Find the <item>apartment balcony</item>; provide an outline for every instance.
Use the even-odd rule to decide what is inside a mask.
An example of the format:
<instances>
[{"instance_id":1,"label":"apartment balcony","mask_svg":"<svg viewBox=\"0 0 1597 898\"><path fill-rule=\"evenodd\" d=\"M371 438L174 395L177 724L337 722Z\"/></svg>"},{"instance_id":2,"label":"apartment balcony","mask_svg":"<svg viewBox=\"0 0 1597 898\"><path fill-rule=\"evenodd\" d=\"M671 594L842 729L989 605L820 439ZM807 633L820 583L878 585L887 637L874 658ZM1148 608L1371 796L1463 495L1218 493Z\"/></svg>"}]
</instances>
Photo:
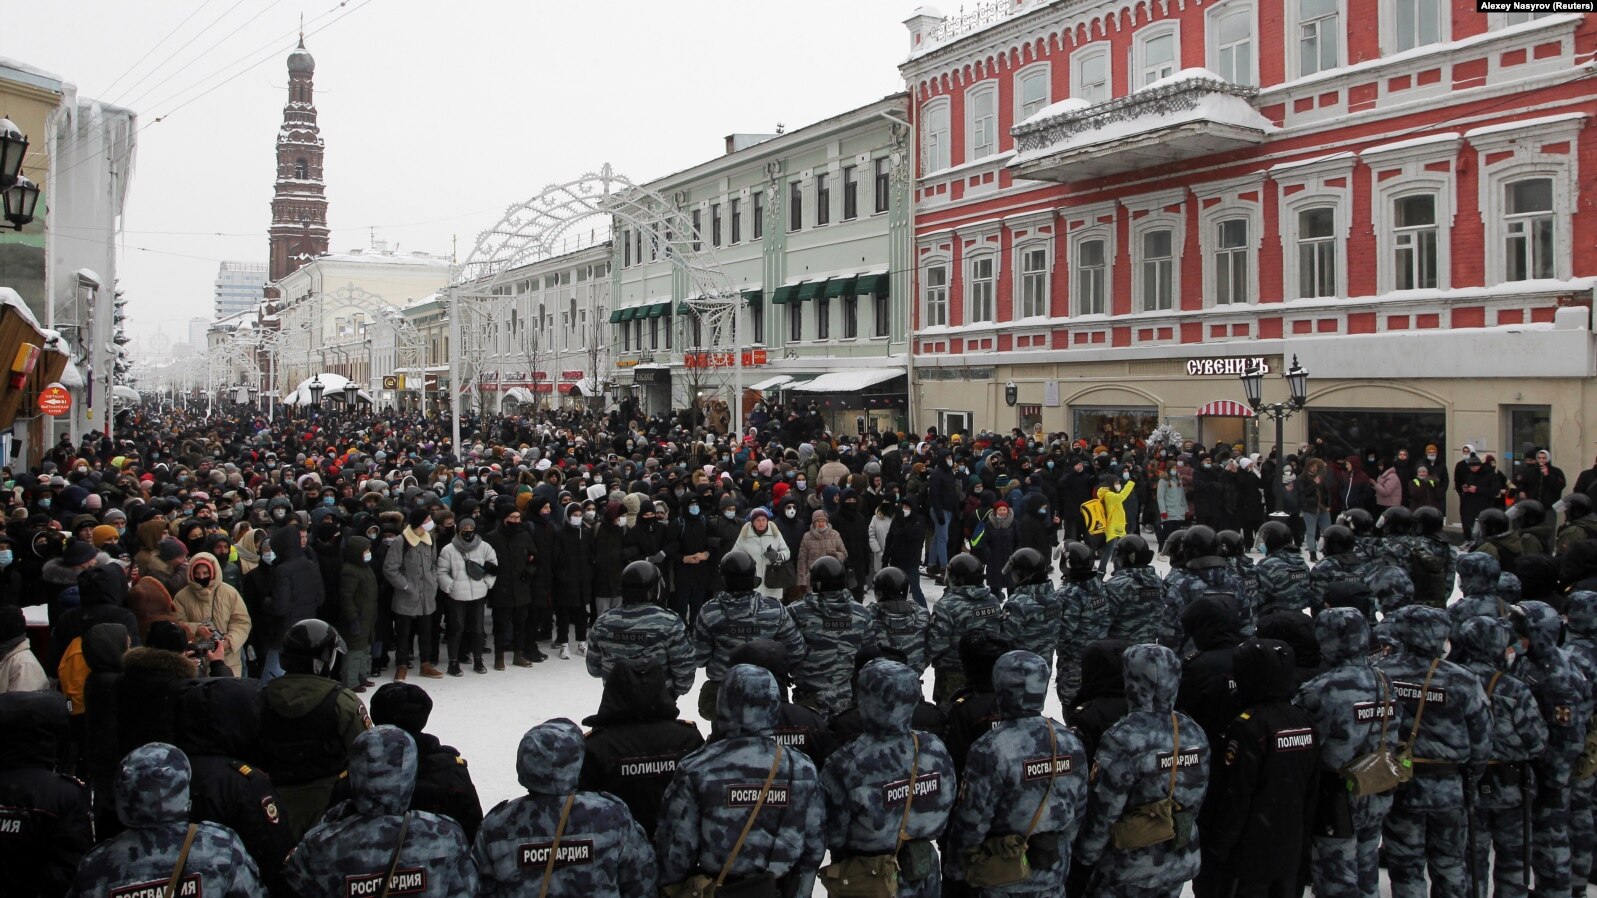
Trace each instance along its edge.
<instances>
[{"instance_id":1,"label":"apartment balcony","mask_svg":"<svg viewBox=\"0 0 1597 898\"><path fill-rule=\"evenodd\" d=\"M1262 144L1277 128L1252 106L1258 89L1232 84L1203 69L1187 69L1119 98L1096 104L1074 99L1057 103L1011 129L1018 153L1008 166L1017 178L1067 183L1169 164Z\"/></svg>"}]
</instances>

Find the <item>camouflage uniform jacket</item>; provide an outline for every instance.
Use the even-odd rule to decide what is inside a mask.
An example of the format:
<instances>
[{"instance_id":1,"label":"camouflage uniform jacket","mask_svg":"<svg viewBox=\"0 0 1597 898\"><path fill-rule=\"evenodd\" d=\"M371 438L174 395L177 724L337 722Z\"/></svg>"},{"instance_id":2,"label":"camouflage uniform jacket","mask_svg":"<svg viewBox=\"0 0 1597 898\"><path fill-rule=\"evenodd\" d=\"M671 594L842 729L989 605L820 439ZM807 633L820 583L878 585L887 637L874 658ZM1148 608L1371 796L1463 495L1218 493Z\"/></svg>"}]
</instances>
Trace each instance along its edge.
<instances>
[{"instance_id":1,"label":"camouflage uniform jacket","mask_svg":"<svg viewBox=\"0 0 1597 898\"><path fill-rule=\"evenodd\" d=\"M850 592L842 590L836 592L810 593L786 609L806 644L806 655L791 671L797 690L815 693L827 719L853 705L852 684L856 656L863 647L872 643L871 630L872 616L864 606L854 601Z\"/></svg>"},{"instance_id":2,"label":"camouflage uniform jacket","mask_svg":"<svg viewBox=\"0 0 1597 898\"><path fill-rule=\"evenodd\" d=\"M1506 621L1509 605L1499 598L1497 590L1500 574L1500 566L1496 559L1484 553L1473 552L1461 555L1456 566L1464 597L1447 607L1447 612L1451 621L1451 636L1456 639L1461 634L1463 624L1469 619L1479 617Z\"/></svg>"},{"instance_id":3,"label":"camouflage uniform jacket","mask_svg":"<svg viewBox=\"0 0 1597 898\"><path fill-rule=\"evenodd\" d=\"M983 894L1023 894L1062 895L1071 860L1071 848L1083 823L1088 794L1087 759L1080 741L1071 728L1042 715L1048 684L1047 669L1040 657L1025 651L1011 651L999 659L993 671L1000 720L971 747L949 831L944 865L952 877L963 879L965 856L987 837L1025 833L1040 805L1047 803L1033 834L1057 833L1059 859L1048 867L1032 866L1030 879L1009 888L988 890Z\"/></svg>"},{"instance_id":4,"label":"camouflage uniform jacket","mask_svg":"<svg viewBox=\"0 0 1597 898\"><path fill-rule=\"evenodd\" d=\"M1289 546L1275 549L1257 564L1259 587L1259 615L1282 611L1302 612L1308 609L1312 602L1311 572L1300 551L1294 547Z\"/></svg>"},{"instance_id":5,"label":"camouflage uniform jacket","mask_svg":"<svg viewBox=\"0 0 1597 898\"><path fill-rule=\"evenodd\" d=\"M804 640L781 602L756 591L738 594L722 592L704 605L694 623L693 636L697 666L706 668L706 680L718 683L724 675L732 652L748 642L758 639L772 639L787 648L790 669L803 659L805 652Z\"/></svg>"},{"instance_id":6,"label":"camouflage uniform jacket","mask_svg":"<svg viewBox=\"0 0 1597 898\"><path fill-rule=\"evenodd\" d=\"M882 659L867 664L860 673L857 694L864 732L829 757L821 773L821 788L826 807L825 844L835 861L851 856L891 854L897 852L899 828L905 819L905 801L910 801L906 839L932 840L942 837L958 790L953 760L941 740L927 732L917 732L918 756L911 735L911 718L923 695L916 672L897 662ZM916 883L899 882L899 898L938 894L938 874ZM909 779L912 763L916 771L913 789Z\"/></svg>"},{"instance_id":7,"label":"camouflage uniform jacket","mask_svg":"<svg viewBox=\"0 0 1597 898\"><path fill-rule=\"evenodd\" d=\"M1569 786L1573 767L1582 750L1587 726L1593 709L1592 689L1588 681L1557 643L1562 622L1556 610L1542 602L1530 601L1521 604L1530 634L1530 650L1517 658L1510 672L1524 681L1534 694L1549 734L1548 748L1537 767L1538 790L1564 790Z\"/></svg>"},{"instance_id":8,"label":"camouflage uniform jacket","mask_svg":"<svg viewBox=\"0 0 1597 898\"><path fill-rule=\"evenodd\" d=\"M1154 641L1158 637L1160 617L1164 608L1165 585L1152 566L1118 568L1105 584L1106 596L1110 621L1107 638L1124 639L1134 643Z\"/></svg>"},{"instance_id":9,"label":"camouflage uniform jacket","mask_svg":"<svg viewBox=\"0 0 1597 898\"><path fill-rule=\"evenodd\" d=\"M111 894L162 895L175 867L188 831L189 788L191 776L188 760L179 749L164 743L150 743L132 751L122 760L115 781L116 814L128 830L88 851L78 868L68 895L83 898L102 898ZM254 898L265 892L255 864L236 835L224 826L201 822L186 862L177 894L227 898Z\"/></svg>"},{"instance_id":10,"label":"camouflage uniform jacket","mask_svg":"<svg viewBox=\"0 0 1597 898\"><path fill-rule=\"evenodd\" d=\"M1477 805L1483 809L1496 810L1517 808L1530 797L1523 793L1520 779L1504 768L1522 765L1541 756L1547 745L1548 731L1529 686L1506 672L1504 653L1513 638L1512 627L1499 620L1477 618L1466 622L1451 656L1475 674L1487 696L1492 718L1492 744L1490 764L1480 783Z\"/></svg>"},{"instance_id":11,"label":"camouflage uniform jacket","mask_svg":"<svg viewBox=\"0 0 1597 898\"><path fill-rule=\"evenodd\" d=\"M1182 567L1172 566L1165 575L1164 582L1163 607L1161 611L1158 638L1159 642L1180 653L1187 644L1187 639L1180 621L1180 615L1185 606L1184 598L1192 581L1197 580L1196 576Z\"/></svg>"},{"instance_id":12,"label":"camouflage uniform jacket","mask_svg":"<svg viewBox=\"0 0 1597 898\"><path fill-rule=\"evenodd\" d=\"M378 726L362 734L351 749L349 771L352 799L332 808L322 822L309 831L284 864L283 879L300 898L341 898L362 887L380 891L404 817L409 817L409 826L391 881L391 893L441 898L475 894L479 880L462 827L450 818L422 811L408 811L417 768L417 751L411 736L394 726Z\"/></svg>"},{"instance_id":13,"label":"camouflage uniform jacket","mask_svg":"<svg viewBox=\"0 0 1597 898\"><path fill-rule=\"evenodd\" d=\"M638 602L612 608L599 615L589 633L586 663L589 675L605 679L617 661L623 658L656 658L667 673L671 692L679 697L691 691L697 673L694 649L681 618L673 612L653 602Z\"/></svg>"},{"instance_id":14,"label":"camouflage uniform jacket","mask_svg":"<svg viewBox=\"0 0 1597 898\"><path fill-rule=\"evenodd\" d=\"M583 735L576 725L564 719L549 721L530 730L522 737L517 757L518 780L529 794L501 802L486 816L471 851L485 896L536 896L541 892L552 849L555 856L547 895L564 898L655 898L657 887L654 848L621 799L605 793L577 790L584 754ZM568 798L572 805L557 846L553 842Z\"/></svg>"},{"instance_id":15,"label":"camouflage uniform jacket","mask_svg":"<svg viewBox=\"0 0 1597 898\"><path fill-rule=\"evenodd\" d=\"M1240 613L1252 602L1242 578L1224 560L1216 555L1190 560L1184 569L1188 576L1178 579L1174 597L1167 591L1167 601L1174 598L1175 632L1180 634L1181 657L1189 654L1196 648L1180 623L1180 616L1191 603L1201 597L1219 598L1224 595Z\"/></svg>"},{"instance_id":16,"label":"camouflage uniform jacket","mask_svg":"<svg viewBox=\"0 0 1597 898\"><path fill-rule=\"evenodd\" d=\"M1068 663L1078 669L1082 650L1089 643L1106 637L1112 621L1107 591L1101 575L1094 573L1088 579L1067 581L1055 595L1061 618L1055 647L1060 657L1062 667Z\"/></svg>"},{"instance_id":17,"label":"camouflage uniform jacket","mask_svg":"<svg viewBox=\"0 0 1597 898\"><path fill-rule=\"evenodd\" d=\"M1326 555L1312 568L1310 580L1311 610L1316 613L1325 607L1325 602L1328 589L1335 583L1347 581L1352 582L1364 582L1366 561L1359 553L1349 552L1334 556Z\"/></svg>"},{"instance_id":18,"label":"camouflage uniform jacket","mask_svg":"<svg viewBox=\"0 0 1597 898\"><path fill-rule=\"evenodd\" d=\"M1261 600L1260 593L1260 578L1256 562L1250 557L1244 555L1227 559L1229 566L1242 582L1244 589L1240 606L1241 632L1246 637L1253 637Z\"/></svg>"},{"instance_id":19,"label":"camouflage uniform jacket","mask_svg":"<svg viewBox=\"0 0 1597 898\"><path fill-rule=\"evenodd\" d=\"M976 630L986 630L998 638L1003 635L1006 620L1003 606L985 585L950 588L935 605L931 614L928 641L931 664L934 669L963 672L963 665L958 653L958 646L965 636Z\"/></svg>"},{"instance_id":20,"label":"camouflage uniform jacket","mask_svg":"<svg viewBox=\"0 0 1597 898\"><path fill-rule=\"evenodd\" d=\"M1016 587L1004 603L1006 616L1005 639L1012 648L1030 651L1038 655L1050 666L1061 625L1060 592L1054 590L1051 583L1044 583Z\"/></svg>"},{"instance_id":21,"label":"camouflage uniform jacket","mask_svg":"<svg viewBox=\"0 0 1597 898\"><path fill-rule=\"evenodd\" d=\"M880 602L867 606L872 615L872 639L878 646L895 649L904 654L910 667L919 674L923 673L929 664L928 635L930 615L926 609L909 600Z\"/></svg>"},{"instance_id":22,"label":"camouflage uniform jacket","mask_svg":"<svg viewBox=\"0 0 1597 898\"><path fill-rule=\"evenodd\" d=\"M1401 740L1389 676L1379 675L1367 660L1371 639L1369 626L1361 613L1350 607L1323 610L1315 619L1315 629L1326 671L1302 685L1293 701L1313 719L1316 737L1320 741L1322 766L1330 771L1339 770L1351 761L1375 750L1380 741L1383 718L1392 718L1386 738L1387 744L1394 747Z\"/></svg>"}]
</instances>

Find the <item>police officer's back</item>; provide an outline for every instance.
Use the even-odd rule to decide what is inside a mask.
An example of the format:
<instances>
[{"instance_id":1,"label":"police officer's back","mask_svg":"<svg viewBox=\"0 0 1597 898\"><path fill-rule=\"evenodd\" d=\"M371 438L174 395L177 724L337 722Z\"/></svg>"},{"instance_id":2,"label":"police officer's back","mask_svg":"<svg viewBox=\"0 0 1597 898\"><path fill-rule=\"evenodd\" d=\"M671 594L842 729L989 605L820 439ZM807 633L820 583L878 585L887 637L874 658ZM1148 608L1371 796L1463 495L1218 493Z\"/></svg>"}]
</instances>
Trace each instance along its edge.
<instances>
[{"instance_id":1,"label":"police officer's back","mask_svg":"<svg viewBox=\"0 0 1597 898\"><path fill-rule=\"evenodd\" d=\"M1052 585L1049 574L1050 567L1046 558L1034 548L1025 547L1015 551L1004 565L1004 572L1014 586L1004 604L1005 617L1005 639L1015 648L1032 652L1043 658L1050 668L1061 622L1059 595Z\"/></svg>"},{"instance_id":2,"label":"police officer's back","mask_svg":"<svg viewBox=\"0 0 1597 898\"><path fill-rule=\"evenodd\" d=\"M1259 616L1280 611L1302 612L1310 607L1312 596L1310 582L1311 574L1290 527L1284 523L1272 520L1261 526L1258 536L1266 554L1257 564Z\"/></svg>"},{"instance_id":3,"label":"police officer's back","mask_svg":"<svg viewBox=\"0 0 1597 898\"><path fill-rule=\"evenodd\" d=\"M1099 741L1106 731L1128 713L1129 707L1125 693L1123 666L1123 654L1133 643L1123 639L1106 639L1090 643L1082 654L1082 686L1077 696L1077 703L1066 713L1066 720L1077 732L1083 743L1089 762L1094 758Z\"/></svg>"},{"instance_id":4,"label":"police officer's back","mask_svg":"<svg viewBox=\"0 0 1597 898\"><path fill-rule=\"evenodd\" d=\"M191 771L186 757L176 747L163 743L152 743L133 750L123 759L114 778L117 814L126 831L96 846L82 860L68 895L85 897L129 894L159 894L177 872L179 876L178 894L226 898L256 898L265 892L254 863L235 833L216 823L189 823ZM186 855L182 853L192 831L193 837Z\"/></svg>"},{"instance_id":5,"label":"police officer's back","mask_svg":"<svg viewBox=\"0 0 1597 898\"><path fill-rule=\"evenodd\" d=\"M992 673L998 659L1013 648L996 634L983 631L972 634L960 644L960 653L966 677L964 685L940 706L949 722L945 742L962 776L969 751L974 743L990 731L1000 718L996 690L992 681Z\"/></svg>"},{"instance_id":6,"label":"police officer's back","mask_svg":"<svg viewBox=\"0 0 1597 898\"><path fill-rule=\"evenodd\" d=\"M1335 524L1322 531L1321 538L1323 556L1311 570L1310 607L1316 612L1325 606L1326 593L1331 586L1339 582L1361 582L1367 558L1360 552L1357 539L1352 530L1341 524Z\"/></svg>"},{"instance_id":7,"label":"police officer's back","mask_svg":"<svg viewBox=\"0 0 1597 898\"><path fill-rule=\"evenodd\" d=\"M726 590L705 603L694 623L692 636L697 666L705 668L706 683L701 687L698 710L702 720L710 721L715 718L719 685L735 650L752 640L769 639L779 642L786 649L789 668L803 658L806 650L803 638L780 601L762 594L754 560L743 550L733 550L723 557L719 568Z\"/></svg>"},{"instance_id":8,"label":"police officer's back","mask_svg":"<svg viewBox=\"0 0 1597 898\"><path fill-rule=\"evenodd\" d=\"M1056 689L1062 707L1070 707L1074 702L1081 681L1080 658L1082 650L1090 642L1106 637L1111 625L1110 608L1102 576L1094 566L1092 549L1079 541L1065 544L1062 557L1065 568L1065 580L1056 598L1060 607L1061 619L1055 650L1058 657Z\"/></svg>"},{"instance_id":9,"label":"police officer's back","mask_svg":"<svg viewBox=\"0 0 1597 898\"><path fill-rule=\"evenodd\" d=\"M80 781L58 772L59 750L69 731L69 713L65 697L53 691L0 693L0 810L0 870L5 870L6 892L24 898L63 895L82 858L94 841L88 789Z\"/></svg>"},{"instance_id":10,"label":"police officer's back","mask_svg":"<svg viewBox=\"0 0 1597 898\"><path fill-rule=\"evenodd\" d=\"M885 659L910 666L903 654L889 647L873 644L862 650L856 657L856 669L854 677L854 704L831 719L828 726L834 745L841 746L863 733L865 726L859 702L859 675L865 666L878 659ZM930 733L944 740L947 732L947 719L939 708L922 697L913 710L911 725L913 729Z\"/></svg>"},{"instance_id":11,"label":"police officer's back","mask_svg":"<svg viewBox=\"0 0 1597 898\"><path fill-rule=\"evenodd\" d=\"M829 554L813 561L809 573L810 591L799 601L788 606L787 610L805 643L805 654L793 667L795 701L818 712L827 719L853 704L852 679L856 654L871 641L872 617L864 606L854 600L846 585L847 571L842 562Z\"/></svg>"},{"instance_id":12,"label":"police officer's back","mask_svg":"<svg viewBox=\"0 0 1597 898\"><path fill-rule=\"evenodd\" d=\"M681 759L704 745L704 738L695 724L678 719L678 710L663 670L655 660L620 659L610 671L597 713L584 719L583 725L592 728L585 738L585 747L579 787L589 791L609 793L621 799L644 830L652 838L664 793Z\"/></svg>"},{"instance_id":13,"label":"police officer's back","mask_svg":"<svg viewBox=\"0 0 1597 898\"><path fill-rule=\"evenodd\" d=\"M888 566L877 572L872 582L875 601L869 608L873 619L872 638L877 645L892 647L905 655L905 663L922 675L930 662L928 647L929 611L909 599L910 583L907 574L899 568Z\"/></svg>"},{"instance_id":14,"label":"police officer's back","mask_svg":"<svg viewBox=\"0 0 1597 898\"><path fill-rule=\"evenodd\" d=\"M351 799L332 808L322 822L309 831L284 864L284 880L299 898L336 898L356 894L377 894L389 870L393 870L390 893L442 898L475 894L478 878L462 828L454 820L424 811L407 811L415 778L417 753L411 736L394 726L379 726L362 733L351 748L349 763Z\"/></svg>"},{"instance_id":15,"label":"police officer's back","mask_svg":"<svg viewBox=\"0 0 1597 898\"><path fill-rule=\"evenodd\" d=\"M980 561L966 552L950 560L947 570L949 588L932 610L928 639L931 664L935 671L933 699L939 702L956 692L963 683L965 677L959 654L959 645L972 631L987 630L999 635L1004 631L1004 607L984 583L985 571Z\"/></svg>"},{"instance_id":16,"label":"police officer's back","mask_svg":"<svg viewBox=\"0 0 1597 898\"><path fill-rule=\"evenodd\" d=\"M825 842L834 863L850 857L894 854L932 859L930 841L942 835L958 789L952 758L935 734L912 730L912 715L922 700L921 685L913 670L896 661L878 660L861 669L856 694L865 731L831 756L821 773L821 786L827 808ZM936 894L940 870L934 862L917 871L911 863L900 866L899 896ZM918 843L900 852L900 826L905 840Z\"/></svg>"},{"instance_id":17,"label":"police officer's back","mask_svg":"<svg viewBox=\"0 0 1597 898\"><path fill-rule=\"evenodd\" d=\"M1482 617L1507 620L1510 603L1502 601L1498 595L1498 584L1502 571L1499 561L1485 553L1471 552L1460 556L1457 563L1457 571L1463 596L1446 609L1451 621L1451 635L1457 637L1465 620L1475 617Z\"/></svg>"},{"instance_id":18,"label":"police officer's back","mask_svg":"<svg viewBox=\"0 0 1597 898\"><path fill-rule=\"evenodd\" d=\"M415 741L417 750L417 773L409 809L428 811L448 817L461 825L468 841L474 838L482 819L481 803L466 760L455 747L443 744L437 736L425 731L433 705L425 690L413 683L387 683L372 696L370 711L372 722L377 725L393 725L405 731ZM348 787L346 777L340 780L340 787ZM345 797L335 788L335 800Z\"/></svg>"},{"instance_id":19,"label":"police officer's back","mask_svg":"<svg viewBox=\"0 0 1597 898\"><path fill-rule=\"evenodd\" d=\"M1130 534L1116 542L1114 549L1114 573L1104 584L1110 622L1107 635L1110 639L1124 639L1133 643L1154 641L1158 637L1159 622L1164 606L1164 583L1152 565L1154 551L1140 535Z\"/></svg>"},{"instance_id":20,"label":"police officer's back","mask_svg":"<svg viewBox=\"0 0 1597 898\"><path fill-rule=\"evenodd\" d=\"M1176 701L1177 708L1189 715L1202 727L1211 745L1217 745L1225 728L1242 709L1238 701L1233 670L1234 655L1242 640L1237 612L1230 598L1204 596L1190 603L1182 613L1183 627L1196 650L1183 660L1181 681Z\"/></svg>"},{"instance_id":21,"label":"police officer's back","mask_svg":"<svg viewBox=\"0 0 1597 898\"><path fill-rule=\"evenodd\" d=\"M633 561L623 570L620 579L622 604L599 615L589 632L586 666L590 675L604 679L620 660L626 658L654 658L667 676L674 696L679 697L691 691L695 677L694 649L682 618L660 604L661 575L658 567L647 561Z\"/></svg>"},{"instance_id":22,"label":"police officer's back","mask_svg":"<svg viewBox=\"0 0 1597 898\"><path fill-rule=\"evenodd\" d=\"M612 795L580 788L579 779L584 753L583 735L572 721L552 720L532 728L522 737L517 756L517 776L527 795L498 803L485 818L471 852L485 895L522 896L559 896L569 898L654 898L657 884L654 851L642 827L632 817L625 804Z\"/></svg>"},{"instance_id":23,"label":"police officer's back","mask_svg":"<svg viewBox=\"0 0 1597 898\"><path fill-rule=\"evenodd\" d=\"M835 744L824 718L814 710L790 700L791 677L787 663L787 651L773 640L759 639L740 647L731 654L731 665L745 664L758 667L772 674L778 685L779 702L773 733L775 740L786 748L796 750L808 756L818 769L824 764ZM725 738L726 730L718 716L707 740L712 743Z\"/></svg>"}]
</instances>

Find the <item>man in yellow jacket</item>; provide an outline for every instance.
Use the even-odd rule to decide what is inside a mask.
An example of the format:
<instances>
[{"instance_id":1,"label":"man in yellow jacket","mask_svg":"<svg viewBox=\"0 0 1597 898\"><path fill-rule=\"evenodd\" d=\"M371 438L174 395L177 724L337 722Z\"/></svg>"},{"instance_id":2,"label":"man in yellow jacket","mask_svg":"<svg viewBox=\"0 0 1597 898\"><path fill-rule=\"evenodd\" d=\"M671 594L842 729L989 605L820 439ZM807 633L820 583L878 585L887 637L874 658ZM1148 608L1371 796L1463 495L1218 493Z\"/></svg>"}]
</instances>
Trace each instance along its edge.
<instances>
[{"instance_id":1,"label":"man in yellow jacket","mask_svg":"<svg viewBox=\"0 0 1597 898\"><path fill-rule=\"evenodd\" d=\"M1099 487L1095 494L1105 508L1106 525L1105 533L1106 541L1098 560L1097 567L1100 572L1105 572L1117 541L1127 534L1127 523L1124 502L1132 493L1136 485L1129 477L1129 471L1123 477L1122 482L1118 489L1112 490L1107 487Z\"/></svg>"}]
</instances>

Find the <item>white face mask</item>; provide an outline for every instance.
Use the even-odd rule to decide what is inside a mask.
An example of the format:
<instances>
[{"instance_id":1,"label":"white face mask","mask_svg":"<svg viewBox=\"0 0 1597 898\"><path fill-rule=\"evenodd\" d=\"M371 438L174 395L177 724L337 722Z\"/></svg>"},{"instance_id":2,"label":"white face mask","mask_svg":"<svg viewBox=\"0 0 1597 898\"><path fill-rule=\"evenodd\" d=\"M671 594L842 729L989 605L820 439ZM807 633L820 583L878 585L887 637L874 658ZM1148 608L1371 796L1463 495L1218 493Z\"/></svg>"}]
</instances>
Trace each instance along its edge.
<instances>
[{"instance_id":1,"label":"white face mask","mask_svg":"<svg viewBox=\"0 0 1597 898\"><path fill-rule=\"evenodd\" d=\"M580 516L572 516L568 517L568 524L573 527L577 527L581 525L583 521L583 517L579 515Z\"/></svg>"},{"instance_id":2,"label":"white face mask","mask_svg":"<svg viewBox=\"0 0 1597 898\"><path fill-rule=\"evenodd\" d=\"M790 519L795 518L797 513L796 509L792 507L788 507L784 512L785 516Z\"/></svg>"},{"instance_id":3,"label":"white face mask","mask_svg":"<svg viewBox=\"0 0 1597 898\"><path fill-rule=\"evenodd\" d=\"M370 563L372 560L372 556L370 552L364 552L362 560L366 563Z\"/></svg>"},{"instance_id":4,"label":"white face mask","mask_svg":"<svg viewBox=\"0 0 1597 898\"><path fill-rule=\"evenodd\" d=\"M436 525L432 519L424 520L422 527L423 532L429 533L433 531Z\"/></svg>"}]
</instances>

